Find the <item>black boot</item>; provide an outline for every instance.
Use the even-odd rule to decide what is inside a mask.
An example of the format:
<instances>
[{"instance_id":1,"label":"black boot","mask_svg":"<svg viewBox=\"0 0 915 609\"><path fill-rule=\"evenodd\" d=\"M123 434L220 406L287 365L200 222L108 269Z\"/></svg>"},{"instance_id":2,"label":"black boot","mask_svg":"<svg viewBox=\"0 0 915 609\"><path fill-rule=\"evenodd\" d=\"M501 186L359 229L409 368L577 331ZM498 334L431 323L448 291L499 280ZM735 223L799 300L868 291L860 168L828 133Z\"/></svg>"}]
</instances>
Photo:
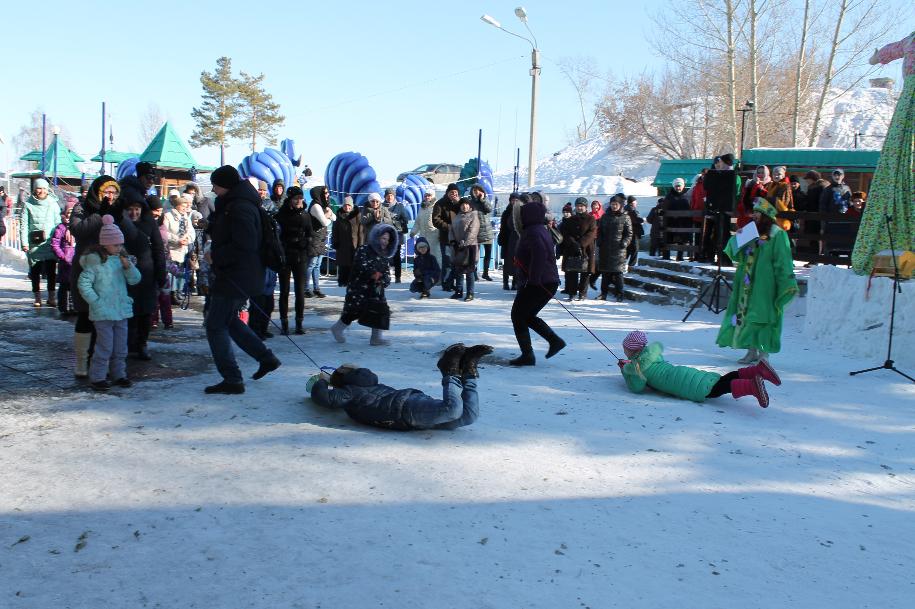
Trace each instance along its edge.
<instances>
[{"instance_id":1,"label":"black boot","mask_svg":"<svg viewBox=\"0 0 915 609\"><path fill-rule=\"evenodd\" d=\"M461 374L461 360L466 348L463 343L457 343L447 347L438 361L437 366L443 375L458 376Z\"/></svg>"},{"instance_id":2,"label":"black boot","mask_svg":"<svg viewBox=\"0 0 915 609\"><path fill-rule=\"evenodd\" d=\"M482 279L486 281L493 281L488 272L489 271L484 271L482 275Z\"/></svg>"},{"instance_id":3,"label":"black boot","mask_svg":"<svg viewBox=\"0 0 915 609\"><path fill-rule=\"evenodd\" d=\"M285 336L289 336L289 327L287 318L281 318L280 323L281 321L281 334Z\"/></svg>"},{"instance_id":4,"label":"black boot","mask_svg":"<svg viewBox=\"0 0 915 609\"><path fill-rule=\"evenodd\" d=\"M551 332L551 336L547 337L549 348L547 353L545 357L548 359L555 355L566 346L566 342L560 337L554 333Z\"/></svg>"},{"instance_id":5,"label":"black boot","mask_svg":"<svg viewBox=\"0 0 915 609\"><path fill-rule=\"evenodd\" d=\"M142 361L150 361L152 358L148 351L146 344L139 344L136 350L135 359Z\"/></svg>"},{"instance_id":6,"label":"black boot","mask_svg":"<svg viewBox=\"0 0 915 609\"><path fill-rule=\"evenodd\" d=\"M457 291L449 298L454 299L462 299L464 296L463 291Z\"/></svg>"},{"instance_id":7,"label":"black boot","mask_svg":"<svg viewBox=\"0 0 915 609\"><path fill-rule=\"evenodd\" d=\"M478 374L477 365L480 358L493 352L493 347L486 345L480 344L465 349L460 363L462 378L478 378Z\"/></svg>"},{"instance_id":8,"label":"black boot","mask_svg":"<svg viewBox=\"0 0 915 609\"><path fill-rule=\"evenodd\" d=\"M230 383L224 380L215 385L207 386L204 390L206 394L227 394L231 395L236 394L243 394L245 391L245 387L243 383Z\"/></svg>"},{"instance_id":9,"label":"black boot","mask_svg":"<svg viewBox=\"0 0 915 609\"><path fill-rule=\"evenodd\" d=\"M522 350L521 355L514 359L508 361L511 366L533 366L537 363L532 349Z\"/></svg>"},{"instance_id":10,"label":"black boot","mask_svg":"<svg viewBox=\"0 0 915 609\"><path fill-rule=\"evenodd\" d=\"M298 335L302 335L304 334L304 330L302 324L303 320L299 318L298 317L295 321L295 334Z\"/></svg>"},{"instance_id":11,"label":"black boot","mask_svg":"<svg viewBox=\"0 0 915 609\"><path fill-rule=\"evenodd\" d=\"M252 375L252 379L258 380L280 367L281 363L280 361L269 349L266 354L259 360L259 369Z\"/></svg>"}]
</instances>

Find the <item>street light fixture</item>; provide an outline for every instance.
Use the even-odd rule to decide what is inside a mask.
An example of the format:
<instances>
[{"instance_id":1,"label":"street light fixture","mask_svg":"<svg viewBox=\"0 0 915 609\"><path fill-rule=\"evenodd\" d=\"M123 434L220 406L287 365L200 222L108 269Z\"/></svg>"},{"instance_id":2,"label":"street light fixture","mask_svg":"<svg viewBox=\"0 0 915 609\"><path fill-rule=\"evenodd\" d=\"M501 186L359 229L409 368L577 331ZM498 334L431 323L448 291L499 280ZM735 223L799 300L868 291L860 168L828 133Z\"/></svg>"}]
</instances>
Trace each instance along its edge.
<instances>
[{"instance_id":1,"label":"street light fixture","mask_svg":"<svg viewBox=\"0 0 915 609\"><path fill-rule=\"evenodd\" d=\"M536 161L536 107L540 72L541 68L539 60L539 50L536 38L528 25L528 17L524 7L517 7L514 11L529 33L531 38L520 35L503 28L499 22L487 14L481 16L482 21L497 28L506 33L526 41L531 45L532 66L529 72L532 78L530 131L529 146L529 164L528 187L532 188L535 183Z\"/></svg>"},{"instance_id":2,"label":"street light fixture","mask_svg":"<svg viewBox=\"0 0 915 609\"><path fill-rule=\"evenodd\" d=\"M746 100L744 107L738 110L742 115L741 121L740 144L740 154L739 159L742 166L744 148L744 138L746 114L754 111L755 102L752 100Z\"/></svg>"}]
</instances>

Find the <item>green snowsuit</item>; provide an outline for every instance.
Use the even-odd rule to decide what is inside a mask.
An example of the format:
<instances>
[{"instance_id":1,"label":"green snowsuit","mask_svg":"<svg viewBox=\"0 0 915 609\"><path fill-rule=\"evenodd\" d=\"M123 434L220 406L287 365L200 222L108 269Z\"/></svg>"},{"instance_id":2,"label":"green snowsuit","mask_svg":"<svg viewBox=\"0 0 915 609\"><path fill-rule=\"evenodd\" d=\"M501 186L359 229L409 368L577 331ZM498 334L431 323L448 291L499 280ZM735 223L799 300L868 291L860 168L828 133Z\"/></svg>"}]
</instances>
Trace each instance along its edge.
<instances>
[{"instance_id":1,"label":"green snowsuit","mask_svg":"<svg viewBox=\"0 0 915 609\"><path fill-rule=\"evenodd\" d=\"M779 352L784 312L784 308L798 292L789 239L785 231L774 225L770 228L769 239L757 239L738 250L735 236L730 239L724 251L737 264L732 291L716 341L719 346L740 349L756 349L771 353Z\"/></svg>"},{"instance_id":2,"label":"green snowsuit","mask_svg":"<svg viewBox=\"0 0 915 609\"><path fill-rule=\"evenodd\" d=\"M663 356L663 344L654 342L645 347L636 358L623 366L622 373L629 389L636 393L642 393L647 386L661 392L697 402L703 402L721 377L719 373L709 372L686 366L676 366L666 361Z\"/></svg>"}]
</instances>

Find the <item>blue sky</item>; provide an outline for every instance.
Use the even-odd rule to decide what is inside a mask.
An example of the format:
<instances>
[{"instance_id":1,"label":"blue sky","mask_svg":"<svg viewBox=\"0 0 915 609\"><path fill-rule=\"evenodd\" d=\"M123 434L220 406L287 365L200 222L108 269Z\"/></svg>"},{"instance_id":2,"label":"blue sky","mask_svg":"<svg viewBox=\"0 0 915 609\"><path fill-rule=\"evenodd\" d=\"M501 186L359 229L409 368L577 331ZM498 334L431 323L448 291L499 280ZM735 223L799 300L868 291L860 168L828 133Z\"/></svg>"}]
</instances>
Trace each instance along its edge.
<instances>
[{"instance_id":1,"label":"blue sky","mask_svg":"<svg viewBox=\"0 0 915 609\"><path fill-rule=\"evenodd\" d=\"M427 162L464 162L476 153L478 128L484 130L483 157L500 170L511 168L516 144L526 165L530 101L530 46L480 21L481 14L488 13L510 30L527 34L512 12L517 3L494 0L437 3L433 1L250 3L247 11L230 2L78 3L49 0L41 4L45 20L38 26L32 4L17 2L5 10L3 73L10 75L4 95L0 134L7 143L37 106L68 129L76 150L88 158L99 150L101 101L108 103L117 149L142 150L138 125L149 104L154 102L186 139L194 127L189 111L200 102L199 72L213 69L220 54L232 57L234 70L266 74L266 85L287 118L278 136L294 138L305 162L321 173L332 155L353 149L366 155L381 177L393 179L397 173ZM580 116L575 93L554 63L564 56L589 56L596 60L600 73L633 74L663 65L644 40L656 34L648 15L664 6L662 0L636 2L536 0L524 3L543 56L538 115L538 157L546 156L564 147ZM227 161L236 164L248 153L246 142L234 141L227 152ZM218 150L195 150L198 163L218 165ZM0 162L8 163L16 157L7 145ZM886 72L898 78L898 63Z\"/></svg>"}]
</instances>

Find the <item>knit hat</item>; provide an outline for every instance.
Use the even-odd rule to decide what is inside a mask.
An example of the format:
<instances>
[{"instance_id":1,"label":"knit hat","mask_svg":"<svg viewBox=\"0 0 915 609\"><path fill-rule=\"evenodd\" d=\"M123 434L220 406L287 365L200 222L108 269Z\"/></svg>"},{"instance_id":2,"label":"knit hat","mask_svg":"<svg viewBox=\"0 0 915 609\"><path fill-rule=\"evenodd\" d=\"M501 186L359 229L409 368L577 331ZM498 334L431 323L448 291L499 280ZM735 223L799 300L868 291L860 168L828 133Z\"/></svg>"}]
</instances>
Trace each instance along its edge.
<instances>
[{"instance_id":1,"label":"knit hat","mask_svg":"<svg viewBox=\"0 0 915 609\"><path fill-rule=\"evenodd\" d=\"M844 170L840 168L835 168L832 172L832 174L844 175Z\"/></svg>"},{"instance_id":2,"label":"knit hat","mask_svg":"<svg viewBox=\"0 0 915 609\"><path fill-rule=\"evenodd\" d=\"M43 188L49 191L50 187L48 181L43 178L39 178L34 181L33 187L33 191L39 188Z\"/></svg>"},{"instance_id":3,"label":"knit hat","mask_svg":"<svg viewBox=\"0 0 915 609\"><path fill-rule=\"evenodd\" d=\"M154 175L154 171L152 163L147 162L140 162L136 164L135 170L137 177L142 177L148 175Z\"/></svg>"},{"instance_id":4,"label":"knit hat","mask_svg":"<svg viewBox=\"0 0 915 609\"><path fill-rule=\"evenodd\" d=\"M573 211L573 207L571 203L567 203L563 206L562 211L563 213L567 212L572 213Z\"/></svg>"},{"instance_id":5,"label":"knit hat","mask_svg":"<svg viewBox=\"0 0 915 609\"><path fill-rule=\"evenodd\" d=\"M296 186L291 186L285 193L287 199L291 199L297 197L304 197L304 192L300 187Z\"/></svg>"},{"instance_id":6,"label":"knit hat","mask_svg":"<svg viewBox=\"0 0 915 609\"><path fill-rule=\"evenodd\" d=\"M354 204L354 200L352 196L348 195L346 195L343 199L343 201L342 205L347 205L353 206Z\"/></svg>"},{"instance_id":7,"label":"knit hat","mask_svg":"<svg viewBox=\"0 0 915 609\"><path fill-rule=\"evenodd\" d=\"M223 165L212 172L210 180L213 185L228 189L232 188L241 182L241 178L239 172L234 166L228 165Z\"/></svg>"},{"instance_id":8,"label":"knit hat","mask_svg":"<svg viewBox=\"0 0 915 609\"><path fill-rule=\"evenodd\" d=\"M99 237L99 244L103 246L110 245L122 245L124 242L124 237L120 229L114 223L114 219L111 215L107 214L102 217L103 225L100 230Z\"/></svg>"},{"instance_id":9,"label":"knit hat","mask_svg":"<svg viewBox=\"0 0 915 609\"><path fill-rule=\"evenodd\" d=\"M262 180L258 180L257 182L257 186L258 190L269 190L269 186L266 181Z\"/></svg>"},{"instance_id":10,"label":"knit hat","mask_svg":"<svg viewBox=\"0 0 915 609\"><path fill-rule=\"evenodd\" d=\"M633 352L642 350L647 344L647 337L645 333L636 329L628 334L623 341L622 346L628 351L633 351Z\"/></svg>"},{"instance_id":11,"label":"knit hat","mask_svg":"<svg viewBox=\"0 0 915 609\"><path fill-rule=\"evenodd\" d=\"M446 195L448 194L447 193L453 190L459 191L459 189L457 185L453 183L452 183L447 186L446 191Z\"/></svg>"},{"instance_id":12,"label":"knit hat","mask_svg":"<svg viewBox=\"0 0 915 609\"><path fill-rule=\"evenodd\" d=\"M163 208L162 200L156 195L149 195L146 200L150 210L157 210Z\"/></svg>"},{"instance_id":13,"label":"knit hat","mask_svg":"<svg viewBox=\"0 0 915 609\"><path fill-rule=\"evenodd\" d=\"M672 182L672 186L674 187L678 186L685 187L685 181L683 178L677 177L679 178L675 178Z\"/></svg>"},{"instance_id":14,"label":"knit hat","mask_svg":"<svg viewBox=\"0 0 915 609\"><path fill-rule=\"evenodd\" d=\"M821 179L821 174L814 170L810 170L804 175L804 179L812 180L815 182Z\"/></svg>"},{"instance_id":15,"label":"knit hat","mask_svg":"<svg viewBox=\"0 0 915 609\"><path fill-rule=\"evenodd\" d=\"M388 195L392 195L396 194L395 191L395 189L391 188L386 188L384 192L385 197L386 196Z\"/></svg>"},{"instance_id":16,"label":"knit hat","mask_svg":"<svg viewBox=\"0 0 915 609\"><path fill-rule=\"evenodd\" d=\"M367 200L368 201L376 201L381 202L382 198L377 192L373 192L368 195Z\"/></svg>"},{"instance_id":17,"label":"knit hat","mask_svg":"<svg viewBox=\"0 0 915 609\"><path fill-rule=\"evenodd\" d=\"M178 197L176 196L180 196L180 192L176 189L173 188L168 191L168 195L170 199L173 196Z\"/></svg>"},{"instance_id":18,"label":"knit hat","mask_svg":"<svg viewBox=\"0 0 915 609\"><path fill-rule=\"evenodd\" d=\"M718 158L725 164L729 166L733 166L735 160L734 155L730 153L723 154Z\"/></svg>"},{"instance_id":19,"label":"knit hat","mask_svg":"<svg viewBox=\"0 0 915 609\"><path fill-rule=\"evenodd\" d=\"M579 205L588 206L588 202L586 198L584 197L577 197L574 202L576 206Z\"/></svg>"},{"instance_id":20,"label":"knit hat","mask_svg":"<svg viewBox=\"0 0 915 609\"><path fill-rule=\"evenodd\" d=\"M754 200L753 210L761 213L773 219L776 219L777 211L775 207L768 201L760 197L756 197Z\"/></svg>"},{"instance_id":21,"label":"knit hat","mask_svg":"<svg viewBox=\"0 0 915 609\"><path fill-rule=\"evenodd\" d=\"M789 178L789 182L792 183L799 183L800 181L797 176L793 175L792 174Z\"/></svg>"}]
</instances>

